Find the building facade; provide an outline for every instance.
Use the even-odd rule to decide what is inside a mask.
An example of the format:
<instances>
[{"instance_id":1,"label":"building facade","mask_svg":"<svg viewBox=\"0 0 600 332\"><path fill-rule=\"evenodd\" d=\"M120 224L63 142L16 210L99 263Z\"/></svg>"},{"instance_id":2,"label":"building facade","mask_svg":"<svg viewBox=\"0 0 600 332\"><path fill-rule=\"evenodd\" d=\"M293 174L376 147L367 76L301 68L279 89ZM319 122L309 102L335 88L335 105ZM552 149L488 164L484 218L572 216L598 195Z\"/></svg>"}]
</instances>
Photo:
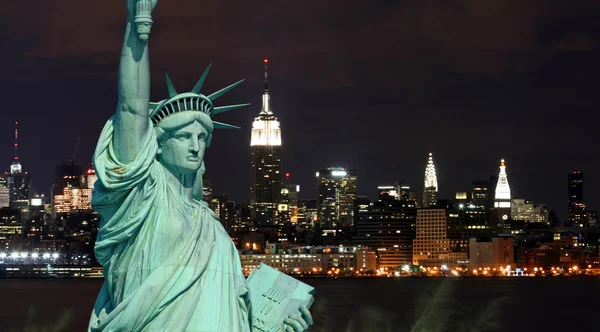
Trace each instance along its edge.
<instances>
[{"instance_id":1,"label":"building facade","mask_svg":"<svg viewBox=\"0 0 600 332\"><path fill-rule=\"evenodd\" d=\"M356 231L356 235L353 239L353 243L371 248L377 255L377 269L383 268L395 269L402 265L411 263L412 259L413 245L413 241L415 238L415 226L417 211L414 201L398 200L391 199L374 202L367 207L359 210L359 215L355 225Z\"/></svg>"},{"instance_id":2,"label":"building facade","mask_svg":"<svg viewBox=\"0 0 600 332\"><path fill-rule=\"evenodd\" d=\"M511 203L511 218L514 220L522 220L529 223L530 222L543 223L548 224L548 210L545 204L535 204L531 201L522 199L513 199Z\"/></svg>"},{"instance_id":3,"label":"building facade","mask_svg":"<svg viewBox=\"0 0 600 332\"><path fill-rule=\"evenodd\" d=\"M585 224L586 220L586 206L584 202L583 193L583 173L579 171L573 171L568 174L568 219L566 225L568 227L577 226L575 225Z\"/></svg>"},{"instance_id":4,"label":"building facade","mask_svg":"<svg viewBox=\"0 0 600 332\"><path fill-rule=\"evenodd\" d=\"M455 229L450 226L459 224L459 220L460 214L451 209L437 208L439 209L421 209L417 211L416 226L416 237L413 243L413 265L429 266L461 264L468 260L468 240L458 236L460 229ZM456 233L453 237L452 231ZM474 232L478 229L472 229Z\"/></svg>"},{"instance_id":5,"label":"building facade","mask_svg":"<svg viewBox=\"0 0 600 332\"><path fill-rule=\"evenodd\" d=\"M472 268L480 268L488 267L494 269L515 269L514 240L510 237L495 237L490 240L485 241L472 238L469 244L469 266Z\"/></svg>"},{"instance_id":6,"label":"building facade","mask_svg":"<svg viewBox=\"0 0 600 332\"><path fill-rule=\"evenodd\" d=\"M494 206L495 189L497 182L497 178L491 175L489 180L477 180L473 181L472 194L473 204L477 206L481 206L485 208L485 210L491 210Z\"/></svg>"},{"instance_id":7,"label":"building facade","mask_svg":"<svg viewBox=\"0 0 600 332\"><path fill-rule=\"evenodd\" d=\"M322 169L316 173L317 179L317 222L319 222L322 229L330 229L345 225L352 225L354 201L357 197L357 186L358 178L356 170L349 170L339 167L330 167L332 168Z\"/></svg>"}]
</instances>

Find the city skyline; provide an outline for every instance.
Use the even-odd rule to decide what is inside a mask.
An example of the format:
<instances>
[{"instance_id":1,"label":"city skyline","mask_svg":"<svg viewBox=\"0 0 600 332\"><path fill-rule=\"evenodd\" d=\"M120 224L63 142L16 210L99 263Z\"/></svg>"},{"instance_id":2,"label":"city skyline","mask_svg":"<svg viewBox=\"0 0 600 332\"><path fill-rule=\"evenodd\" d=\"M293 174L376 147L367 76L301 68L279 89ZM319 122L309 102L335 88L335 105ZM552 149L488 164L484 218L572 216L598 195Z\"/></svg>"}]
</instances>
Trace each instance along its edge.
<instances>
[{"instance_id":1,"label":"city skyline","mask_svg":"<svg viewBox=\"0 0 600 332\"><path fill-rule=\"evenodd\" d=\"M242 130L216 133L207 155L207 172L217 194L226 192L232 200L249 202L249 143L252 119L261 107L262 59L267 55L272 63L270 78L274 105L284 133L282 171L291 173L291 181L301 185L300 198L310 198L316 195L314 171L334 165L358 170L360 193L375 199L378 185L401 181L421 191L423 160L428 152L434 153L441 198L452 198L455 191L468 191L473 180L485 179L497 173L498 159L506 158L513 197L548 204L564 222L567 212L567 173L578 169L585 174L587 206L595 210L600 199L600 150L595 144L595 112L600 105L600 83L595 78L600 71L599 30L596 20L600 5L575 1L542 10L537 6L514 1L494 9L492 4L467 4L461 6L364 4L349 8L333 1L319 5L310 2L291 12L282 4L274 4L265 12L254 6L184 1L180 3L162 3L151 54L154 101L168 95L161 78L167 70L181 88L191 88L208 63L214 62L214 75L206 82L207 90L215 90L241 77L247 81L225 98L224 103L250 102L254 105L234 114L223 114L223 121L240 125ZM81 140L76 160L84 168L89 162L103 123L114 113L116 101L116 73L123 15L110 15L103 26L82 24L76 33L65 34L67 26L60 17L76 17L86 6L89 10L117 13L124 10L118 4L18 3L2 8L0 38L6 50L0 57L4 74L0 79L7 116L0 124L0 169L7 172L12 160L14 121L20 121L20 152L23 169L31 174L34 187L48 194L56 165L70 158L79 136ZM171 52L185 41L167 38L190 30L211 32L198 34L205 42L190 45L186 52ZM39 24L33 27L28 20L14 20L22 12L29 12ZM469 10L497 14L482 20L469 14ZM234 27L226 23L233 14L239 21ZM176 9L182 5L189 9L186 18ZM324 15L316 18L312 10L316 5ZM421 18L433 17L439 24ZM357 47L357 39L368 47ZM42 14L50 9L55 15ZM503 17L512 17L509 25Z\"/></svg>"}]
</instances>

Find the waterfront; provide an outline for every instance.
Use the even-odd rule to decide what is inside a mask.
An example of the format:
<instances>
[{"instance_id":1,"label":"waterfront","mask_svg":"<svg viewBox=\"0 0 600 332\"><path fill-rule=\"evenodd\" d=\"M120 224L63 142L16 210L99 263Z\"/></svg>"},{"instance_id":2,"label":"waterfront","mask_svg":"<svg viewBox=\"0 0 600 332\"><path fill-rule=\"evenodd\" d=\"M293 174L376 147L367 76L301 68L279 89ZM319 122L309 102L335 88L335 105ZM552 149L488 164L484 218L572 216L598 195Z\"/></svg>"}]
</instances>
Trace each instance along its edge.
<instances>
[{"instance_id":1,"label":"waterfront","mask_svg":"<svg viewBox=\"0 0 600 332\"><path fill-rule=\"evenodd\" d=\"M403 331L418 332L441 331L547 331L592 330L596 325L593 319L597 311L596 298L600 297L600 280L595 278L506 278L368 278L339 279L311 278L302 280L317 288L316 301L312 310L316 322L311 331ZM82 331L86 328L89 314L102 281L98 279L2 279L0 283L0 318L3 331Z\"/></svg>"}]
</instances>

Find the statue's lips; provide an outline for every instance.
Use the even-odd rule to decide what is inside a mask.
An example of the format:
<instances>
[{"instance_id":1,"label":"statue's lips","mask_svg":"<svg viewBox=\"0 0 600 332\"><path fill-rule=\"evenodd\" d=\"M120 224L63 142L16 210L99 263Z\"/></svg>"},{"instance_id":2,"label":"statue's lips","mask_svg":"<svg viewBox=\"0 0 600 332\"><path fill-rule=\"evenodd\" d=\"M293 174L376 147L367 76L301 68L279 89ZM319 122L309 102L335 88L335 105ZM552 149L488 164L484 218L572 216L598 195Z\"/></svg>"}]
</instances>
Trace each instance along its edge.
<instances>
[{"instance_id":1,"label":"statue's lips","mask_svg":"<svg viewBox=\"0 0 600 332\"><path fill-rule=\"evenodd\" d=\"M199 158L197 157L187 157L187 159L188 161L197 162L199 161Z\"/></svg>"}]
</instances>

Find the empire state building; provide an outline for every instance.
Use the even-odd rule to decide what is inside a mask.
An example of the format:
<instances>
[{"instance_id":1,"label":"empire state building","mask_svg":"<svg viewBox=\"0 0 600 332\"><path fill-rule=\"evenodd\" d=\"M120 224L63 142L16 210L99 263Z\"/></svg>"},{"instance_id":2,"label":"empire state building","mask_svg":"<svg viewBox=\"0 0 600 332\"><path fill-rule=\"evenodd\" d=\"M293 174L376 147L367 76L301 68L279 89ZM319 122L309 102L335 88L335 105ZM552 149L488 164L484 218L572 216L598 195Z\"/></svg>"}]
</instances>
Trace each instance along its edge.
<instances>
[{"instance_id":1,"label":"empire state building","mask_svg":"<svg viewBox=\"0 0 600 332\"><path fill-rule=\"evenodd\" d=\"M252 126L251 137L251 208L253 221L263 225L274 224L282 186L281 173L281 153L282 145L280 124L272 111L270 103L270 96L267 81L267 70L268 60L264 59L265 71L265 86L262 101L262 107L261 111L254 121Z\"/></svg>"}]
</instances>

